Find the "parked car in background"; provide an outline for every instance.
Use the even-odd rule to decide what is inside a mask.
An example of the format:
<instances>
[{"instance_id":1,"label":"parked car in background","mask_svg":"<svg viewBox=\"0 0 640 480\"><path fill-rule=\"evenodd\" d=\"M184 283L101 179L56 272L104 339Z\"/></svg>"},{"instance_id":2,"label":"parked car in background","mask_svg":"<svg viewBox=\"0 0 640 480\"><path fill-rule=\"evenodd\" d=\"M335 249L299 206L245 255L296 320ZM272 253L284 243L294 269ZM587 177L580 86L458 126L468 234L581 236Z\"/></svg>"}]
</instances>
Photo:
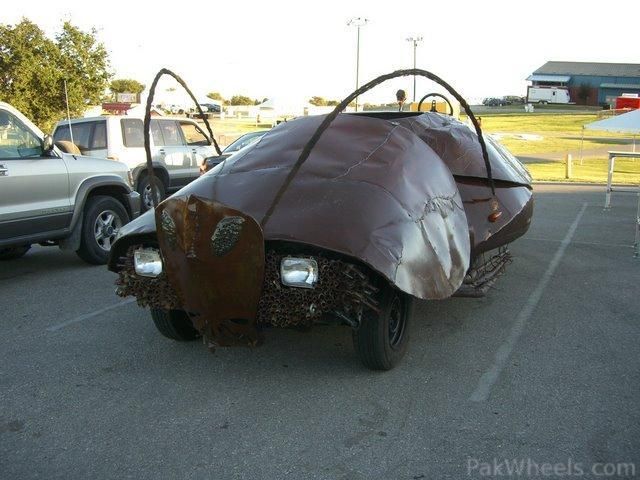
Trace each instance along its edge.
<instances>
[{"instance_id":1,"label":"parked car in background","mask_svg":"<svg viewBox=\"0 0 640 480\"><path fill-rule=\"evenodd\" d=\"M485 98L482 103L486 106L502 106L505 104L503 100L499 98L491 97L487 98Z\"/></svg>"},{"instance_id":2,"label":"parked car in background","mask_svg":"<svg viewBox=\"0 0 640 480\"><path fill-rule=\"evenodd\" d=\"M243 148L256 142L266 134L268 130L261 131L257 131L248 133L241 136L229 145L223 150L221 155L207 157L201 165L200 168L202 174L210 170L234 153L237 152Z\"/></svg>"},{"instance_id":3,"label":"parked car in background","mask_svg":"<svg viewBox=\"0 0 640 480\"><path fill-rule=\"evenodd\" d=\"M521 105L525 103L525 97L508 95L509 96L504 96L502 99L504 105Z\"/></svg>"},{"instance_id":4,"label":"parked car in background","mask_svg":"<svg viewBox=\"0 0 640 480\"><path fill-rule=\"evenodd\" d=\"M184 114L187 110L184 106L175 104L170 104L172 105L167 105L165 106L165 110L169 113L174 115L179 114Z\"/></svg>"},{"instance_id":5,"label":"parked car in background","mask_svg":"<svg viewBox=\"0 0 640 480\"><path fill-rule=\"evenodd\" d=\"M221 111L221 106L220 104L210 103L200 103L200 106L205 113L220 113ZM198 111L195 108L194 111Z\"/></svg>"},{"instance_id":6,"label":"parked car in background","mask_svg":"<svg viewBox=\"0 0 640 480\"><path fill-rule=\"evenodd\" d=\"M58 246L62 249L75 251L83 260L93 264L104 264L120 228L139 215L140 195L132 189L132 181L129 169L124 163L93 157L84 156L71 144L63 140L55 146L51 136L46 135L16 109L0 101L0 261L22 257L34 243Z\"/></svg>"},{"instance_id":7,"label":"parked car in background","mask_svg":"<svg viewBox=\"0 0 640 480\"><path fill-rule=\"evenodd\" d=\"M144 148L143 119L126 116L99 116L58 122L52 135L55 141L73 141L83 154L121 161L131 169L135 188L142 196L142 211L152 207L151 183L146 170L146 158ZM199 167L205 159L217 153L211 140L194 119L153 117L150 124L152 161L159 183L158 199L163 199L167 192L174 191L184 186L199 176ZM68 127L71 123L71 133Z\"/></svg>"}]
</instances>

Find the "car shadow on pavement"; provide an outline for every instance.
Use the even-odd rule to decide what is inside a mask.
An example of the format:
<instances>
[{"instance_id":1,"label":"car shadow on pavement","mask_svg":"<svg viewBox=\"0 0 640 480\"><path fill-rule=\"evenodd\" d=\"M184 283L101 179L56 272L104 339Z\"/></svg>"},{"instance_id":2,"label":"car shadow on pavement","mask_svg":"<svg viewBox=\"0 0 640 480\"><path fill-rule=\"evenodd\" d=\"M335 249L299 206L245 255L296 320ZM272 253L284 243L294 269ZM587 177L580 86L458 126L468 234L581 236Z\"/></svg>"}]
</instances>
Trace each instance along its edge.
<instances>
[{"instance_id":1,"label":"car shadow on pavement","mask_svg":"<svg viewBox=\"0 0 640 480\"><path fill-rule=\"evenodd\" d=\"M56 247L43 247L35 246L22 257L14 260L5 260L0 263L0 281L7 280L32 274L42 274L46 272L66 272L77 269L78 267L95 268L106 268L102 266L96 266L90 265L78 258L74 252L65 252L61 251Z\"/></svg>"}]
</instances>

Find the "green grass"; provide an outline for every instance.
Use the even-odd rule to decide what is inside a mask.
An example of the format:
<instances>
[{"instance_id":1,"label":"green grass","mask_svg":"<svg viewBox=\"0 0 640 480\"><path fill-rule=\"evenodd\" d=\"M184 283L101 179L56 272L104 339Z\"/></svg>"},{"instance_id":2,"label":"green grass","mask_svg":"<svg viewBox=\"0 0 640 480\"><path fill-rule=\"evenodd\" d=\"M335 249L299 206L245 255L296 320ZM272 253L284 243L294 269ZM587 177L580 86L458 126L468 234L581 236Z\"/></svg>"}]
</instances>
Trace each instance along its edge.
<instances>
[{"instance_id":1,"label":"green grass","mask_svg":"<svg viewBox=\"0 0 640 480\"><path fill-rule=\"evenodd\" d=\"M536 133L548 133L569 132L575 134L580 134L583 125L599 120L596 114L511 114L509 115L482 115L482 128L489 133L497 131Z\"/></svg>"},{"instance_id":2,"label":"green grass","mask_svg":"<svg viewBox=\"0 0 640 480\"><path fill-rule=\"evenodd\" d=\"M583 125L599 120L597 114L564 114L543 113L539 114L518 114L482 115L482 128L488 133L532 134L541 136L541 140L528 140L509 137L505 137L500 140L513 154L519 157L533 157L525 162L535 181L570 181L596 183L606 183L608 158L607 150L630 150L629 140L633 137L613 132L593 131L585 130L584 142L581 140ZM617 159L613 178L615 183L636 184L640 183L640 159ZM565 179L565 164L563 160L568 152L573 156L573 170L571 179ZM579 160L580 151L584 152L582 166ZM538 155L543 158L532 160ZM640 139L636 142L640 145Z\"/></svg>"},{"instance_id":3,"label":"green grass","mask_svg":"<svg viewBox=\"0 0 640 480\"><path fill-rule=\"evenodd\" d=\"M606 183L607 178L608 160L599 158L584 158L582 164L576 160L573 161L572 175L570 179L565 179L565 163L552 161L536 163L527 163L526 167L536 181L558 181L596 183ZM640 159L635 159L619 158L615 160L613 179L613 184L640 184Z\"/></svg>"},{"instance_id":4,"label":"green grass","mask_svg":"<svg viewBox=\"0 0 640 480\"><path fill-rule=\"evenodd\" d=\"M613 132L584 130L584 143L581 139L583 125L599 120L596 114L532 114L524 115L486 115L482 117L482 128L488 133L522 133L538 135L543 138L539 140L528 140L506 137L500 141L517 156L541 153L555 153L562 155L570 152L575 155L581 148L588 150L601 149L599 150L626 149L630 147L623 141L632 137Z\"/></svg>"}]
</instances>

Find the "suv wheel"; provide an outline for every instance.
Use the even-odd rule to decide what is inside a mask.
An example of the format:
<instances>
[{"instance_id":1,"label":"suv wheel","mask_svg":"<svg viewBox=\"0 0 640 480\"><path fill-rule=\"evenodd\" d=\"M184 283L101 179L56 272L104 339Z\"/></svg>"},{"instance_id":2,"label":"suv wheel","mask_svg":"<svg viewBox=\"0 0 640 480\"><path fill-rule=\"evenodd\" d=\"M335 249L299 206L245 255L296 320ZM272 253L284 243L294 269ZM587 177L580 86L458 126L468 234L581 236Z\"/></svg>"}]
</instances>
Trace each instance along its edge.
<instances>
[{"instance_id":1,"label":"suv wheel","mask_svg":"<svg viewBox=\"0 0 640 480\"><path fill-rule=\"evenodd\" d=\"M409 339L409 327L414 298L387 285L381 293L379 305L381 309L379 313L370 310L363 318L360 327L353 332L353 341L355 349L360 359L365 366L373 370L389 370L395 367L405 355Z\"/></svg>"},{"instance_id":2,"label":"suv wheel","mask_svg":"<svg viewBox=\"0 0 640 480\"><path fill-rule=\"evenodd\" d=\"M80 248L76 252L80 258L91 264L106 264L111 247L120 228L130 220L126 210L120 202L111 196L95 196L88 199L84 209Z\"/></svg>"},{"instance_id":3,"label":"suv wheel","mask_svg":"<svg viewBox=\"0 0 640 480\"><path fill-rule=\"evenodd\" d=\"M10 260L19 258L25 255L32 245L22 245L20 246L15 246L0 248L0 260Z\"/></svg>"},{"instance_id":4,"label":"suv wheel","mask_svg":"<svg viewBox=\"0 0 640 480\"><path fill-rule=\"evenodd\" d=\"M141 196L141 211L143 212L153 208L152 190L151 181L148 175L145 174L140 180L138 186L138 191ZM166 188L162 180L156 175L156 185L158 190L156 193L156 198L158 203L162 201L165 197Z\"/></svg>"}]
</instances>

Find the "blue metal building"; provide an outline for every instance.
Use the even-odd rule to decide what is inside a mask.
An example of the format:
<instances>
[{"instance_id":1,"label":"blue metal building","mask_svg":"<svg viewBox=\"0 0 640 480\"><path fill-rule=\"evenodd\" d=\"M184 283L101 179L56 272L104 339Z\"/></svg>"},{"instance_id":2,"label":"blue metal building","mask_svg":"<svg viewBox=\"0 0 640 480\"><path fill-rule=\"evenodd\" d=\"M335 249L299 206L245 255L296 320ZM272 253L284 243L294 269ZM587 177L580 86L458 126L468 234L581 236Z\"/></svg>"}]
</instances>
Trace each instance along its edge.
<instances>
[{"instance_id":1,"label":"blue metal building","mask_svg":"<svg viewBox=\"0 0 640 480\"><path fill-rule=\"evenodd\" d=\"M532 73L527 79L532 82L532 86L553 86L568 87L571 101L578 104L591 105L607 105L612 106L615 102L615 98L623 94L640 94L640 64L573 62L549 61Z\"/></svg>"}]
</instances>

